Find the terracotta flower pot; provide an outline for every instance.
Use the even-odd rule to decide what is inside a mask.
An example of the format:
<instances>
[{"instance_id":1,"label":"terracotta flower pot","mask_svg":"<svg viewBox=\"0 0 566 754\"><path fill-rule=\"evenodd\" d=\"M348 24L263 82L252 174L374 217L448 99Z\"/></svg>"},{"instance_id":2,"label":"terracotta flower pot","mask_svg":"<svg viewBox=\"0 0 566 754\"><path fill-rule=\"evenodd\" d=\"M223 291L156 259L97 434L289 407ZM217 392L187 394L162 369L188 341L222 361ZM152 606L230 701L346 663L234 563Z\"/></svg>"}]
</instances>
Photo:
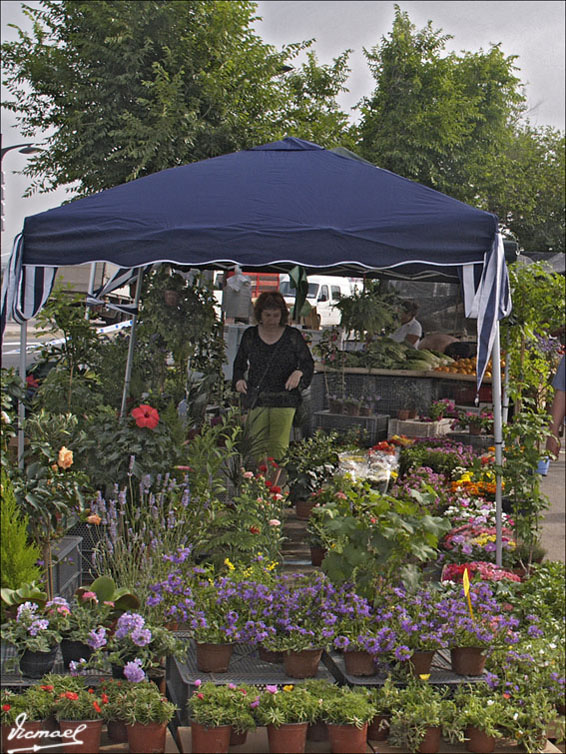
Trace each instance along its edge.
<instances>
[{"instance_id":1,"label":"terracotta flower pot","mask_svg":"<svg viewBox=\"0 0 566 754\"><path fill-rule=\"evenodd\" d=\"M198 724L193 722L191 725L192 737L192 750L193 754L227 754L230 743L232 725L227 725L210 728Z\"/></svg>"},{"instance_id":2,"label":"terracotta flower pot","mask_svg":"<svg viewBox=\"0 0 566 754\"><path fill-rule=\"evenodd\" d=\"M421 743L418 750L419 754L436 754L440 745L441 737L441 727L429 727L422 742Z\"/></svg>"},{"instance_id":3,"label":"terracotta flower pot","mask_svg":"<svg viewBox=\"0 0 566 754\"><path fill-rule=\"evenodd\" d=\"M301 520L307 520L310 516L312 510L317 503L310 500L297 500L295 503L295 510L297 518Z\"/></svg>"},{"instance_id":4,"label":"terracotta flower pot","mask_svg":"<svg viewBox=\"0 0 566 754\"><path fill-rule=\"evenodd\" d=\"M429 674L435 652L434 650L427 651L421 650L423 651L414 651L412 655L409 659L409 668L412 675L418 676L422 674Z\"/></svg>"},{"instance_id":5,"label":"terracotta flower pot","mask_svg":"<svg viewBox=\"0 0 566 754\"><path fill-rule=\"evenodd\" d=\"M107 723L107 734L110 741L114 743L127 743L128 739L126 724L120 720L109 720Z\"/></svg>"},{"instance_id":6,"label":"terracotta flower pot","mask_svg":"<svg viewBox=\"0 0 566 754\"><path fill-rule=\"evenodd\" d=\"M81 721L71 720L59 720L60 728L62 734L66 731L70 731L74 733L73 737L64 739L64 751L70 754L96 754L100 748L100 744L102 728L102 720L85 720ZM83 726L87 726L82 730L78 729ZM75 739L77 743L74 743Z\"/></svg>"},{"instance_id":7,"label":"terracotta flower pot","mask_svg":"<svg viewBox=\"0 0 566 754\"><path fill-rule=\"evenodd\" d=\"M305 750L308 723L288 723L278 727L271 725L267 725L267 733L268 737L270 754L302 754Z\"/></svg>"},{"instance_id":8,"label":"terracotta flower pot","mask_svg":"<svg viewBox=\"0 0 566 754\"><path fill-rule=\"evenodd\" d=\"M402 409L397 411L397 418L402 421L404 421L408 420L410 415L410 411L406 409Z\"/></svg>"},{"instance_id":9,"label":"terracotta flower pot","mask_svg":"<svg viewBox=\"0 0 566 754\"><path fill-rule=\"evenodd\" d=\"M38 732L45 730L43 721L27 721L20 726L20 737L15 737L9 740L9 733L18 726L14 725L1 724L1 732L2 752L6 752L11 749L23 748L27 746L29 751L31 746L31 751L34 744L40 742ZM24 738L29 732L30 738Z\"/></svg>"},{"instance_id":10,"label":"terracotta flower pot","mask_svg":"<svg viewBox=\"0 0 566 754\"><path fill-rule=\"evenodd\" d=\"M387 740L389 733L389 729L390 716L384 715L378 715L369 723L368 727L367 738L372 740L381 741Z\"/></svg>"},{"instance_id":11,"label":"terracotta flower pot","mask_svg":"<svg viewBox=\"0 0 566 754\"><path fill-rule=\"evenodd\" d=\"M232 654L233 648L233 644L220 644L196 643L196 657L198 670L202 672L215 673L227 672Z\"/></svg>"},{"instance_id":12,"label":"terracotta flower pot","mask_svg":"<svg viewBox=\"0 0 566 754\"><path fill-rule=\"evenodd\" d=\"M258 656L262 661L274 664L283 664L284 656L284 652L272 651L266 649L260 645L258 648Z\"/></svg>"},{"instance_id":13,"label":"terracotta flower pot","mask_svg":"<svg viewBox=\"0 0 566 754\"><path fill-rule=\"evenodd\" d=\"M57 645L48 652L36 652L26 649L20 659L19 664L20 669L23 675L30 678L38 679L52 670L55 663L57 652Z\"/></svg>"},{"instance_id":14,"label":"terracotta flower pot","mask_svg":"<svg viewBox=\"0 0 566 754\"><path fill-rule=\"evenodd\" d=\"M318 546L310 546L311 564L314 566L321 566L327 551L326 549Z\"/></svg>"},{"instance_id":15,"label":"terracotta flower pot","mask_svg":"<svg viewBox=\"0 0 566 754\"><path fill-rule=\"evenodd\" d=\"M354 676L371 676L375 674L375 666L373 656L367 652L362 650L346 650L344 653L344 660L347 674Z\"/></svg>"},{"instance_id":16,"label":"terracotta flower pot","mask_svg":"<svg viewBox=\"0 0 566 754\"><path fill-rule=\"evenodd\" d=\"M238 746L242 745L246 742L247 736L247 731L236 731L233 727L230 735L230 739L229 746Z\"/></svg>"},{"instance_id":17,"label":"terracotta flower pot","mask_svg":"<svg viewBox=\"0 0 566 754\"><path fill-rule=\"evenodd\" d=\"M332 754L364 754L367 750L367 733L368 725L367 723L361 728L351 725L342 725L327 723Z\"/></svg>"},{"instance_id":18,"label":"terracotta flower pot","mask_svg":"<svg viewBox=\"0 0 566 754\"><path fill-rule=\"evenodd\" d=\"M294 678L307 678L316 676L322 653L322 649L309 649L300 651L290 651L284 654L284 670L287 675Z\"/></svg>"},{"instance_id":19,"label":"terracotta flower pot","mask_svg":"<svg viewBox=\"0 0 566 754\"><path fill-rule=\"evenodd\" d=\"M465 733L467 739L466 744L466 748L467 750L476 754L491 754L494 750L496 741L494 737L486 735L486 733L474 726L468 726Z\"/></svg>"},{"instance_id":20,"label":"terracotta flower pot","mask_svg":"<svg viewBox=\"0 0 566 754\"><path fill-rule=\"evenodd\" d=\"M486 656L482 654L483 650L479 647L460 647L456 648L451 648L450 652L451 656L451 667L454 672L459 675L476 676L482 675L485 666Z\"/></svg>"},{"instance_id":21,"label":"terracotta flower pot","mask_svg":"<svg viewBox=\"0 0 566 754\"><path fill-rule=\"evenodd\" d=\"M307 730L307 740L315 742L320 742L328 740L328 731L326 723L323 721L317 721L317 722L309 724Z\"/></svg>"},{"instance_id":22,"label":"terracotta flower pot","mask_svg":"<svg viewBox=\"0 0 566 754\"><path fill-rule=\"evenodd\" d=\"M469 433L470 435L474 435L476 436L481 434L481 427L476 425L469 425Z\"/></svg>"},{"instance_id":23,"label":"terracotta flower pot","mask_svg":"<svg viewBox=\"0 0 566 754\"><path fill-rule=\"evenodd\" d=\"M133 725L126 725L129 754L164 754L166 739L167 723L162 723L156 722L144 725L140 723L136 723Z\"/></svg>"}]
</instances>

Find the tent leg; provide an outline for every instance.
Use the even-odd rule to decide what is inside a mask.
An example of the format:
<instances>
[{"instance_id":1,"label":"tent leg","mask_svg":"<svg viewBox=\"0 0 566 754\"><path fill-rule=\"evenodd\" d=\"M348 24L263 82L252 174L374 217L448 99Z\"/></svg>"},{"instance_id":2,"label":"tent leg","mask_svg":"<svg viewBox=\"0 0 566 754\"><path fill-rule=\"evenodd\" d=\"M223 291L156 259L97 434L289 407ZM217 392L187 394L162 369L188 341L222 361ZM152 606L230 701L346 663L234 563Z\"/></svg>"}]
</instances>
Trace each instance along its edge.
<instances>
[{"instance_id":1,"label":"tent leg","mask_svg":"<svg viewBox=\"0 0 566 754\"><path fill-rule=\"evenodd\" d=\"M93 296L96 273L96 262L92 262L90 266L89 280L88 285L88 295ZM91 307L85 305L85 319L90 319L91 313Z\"/></svg>"},{"instance_id":2,"label":"tent leg","mask_svg":"<svg viewBox=\"0 0 566 754\"><path fill-rule=\"evenodd\" d=\"M500 347L500 338L499 321L496 325L492 353L492 393L494 420L494 430L495 462L498 467L502 467L503 447L502 424L501 386ZM495 498L496 508L496 565L502 566L502 480L501 473L496 474L496 494Z\"/></svg>"},{"instance_id":3,"label":"tent leg","mask_svg":"<svg viewBox=\"0 0 566 754\"><path fill-rule=\"evenodd\" d=\"M509 382L509 361L510 360L506 359L504 374L503 392L502 399L502 422L504 425L508 423L509 403L509 394L508 390ZM506 341L506 347L508 344Z\"/></svg>"},{"instance_id":4,"label":"tent leg","mask_svg":"<svg viewBox=\"0 0 566 754\"><path fill-rule=\"evenodd\" d=\"M137 318L137 314L133 314L128 353L126 367L121 407L120 412L120 421L124 418L126 410L126 406L129 390L131 378L133 355L135 345L135 341ZM136 311L139 306L144 268L143 267L138 270L136 286L135 303Z\"/></svg>"},{"instance_id":5,"label":"tent leg","mask_svg":"<svg viewBox=\"0 0 566 754\"><path fill-rule=\"evenodd\" d=\"M24 433L25 405L22 399L18 403L18 468L24 469L24 446L25 438ZM27 348L27 321L23 321L20 326L20 349L19 376L25 387L26 385L26 370Z\"/></svg>"}]
</instances>

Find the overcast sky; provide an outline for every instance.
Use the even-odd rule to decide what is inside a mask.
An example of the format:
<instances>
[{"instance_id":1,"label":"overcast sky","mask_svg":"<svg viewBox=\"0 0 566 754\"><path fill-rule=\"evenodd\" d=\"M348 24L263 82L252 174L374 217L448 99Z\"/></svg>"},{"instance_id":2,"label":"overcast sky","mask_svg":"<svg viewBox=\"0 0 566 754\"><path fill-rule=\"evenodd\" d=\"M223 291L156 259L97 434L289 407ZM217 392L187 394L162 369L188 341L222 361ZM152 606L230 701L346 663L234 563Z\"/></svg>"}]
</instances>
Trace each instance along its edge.
<instances>
[{"instance_id":1,"label":"overcast sky","mask_svg":"<svg viewBox=\"0 0 566 754\"><path fill-rule=\"evenodd\" d=\"M475 52L500 42L505 55L517 55L517 75L526 86L530 119L533 124L565 129L565 2L561 0L451 1L429 2L425 0L405 2L398 0L399 6L420 30L431 19L433 27L453 36L447 44L447 50ZM258 4L258 15L264 19L256 23L256 31L265 41L278 47L283 44L315 38L314 48L320 63L328 63L346 49L351 48L349 92L340 96L339 103L348 112L362 97L372 92L373 84L363 53L363 48L370 49L391 31L394 14L394 2L379 0L321 0L314 2L307 0L269 0ZM2 262L9 253L14 235L20 230L25 217L58 205L68 196L64 190L23 200L21 196L26 186L26 179L13 173L25 165L25 157L14 150L4 157L6 200L5 230L2 234ZM27 19L21 14L21 3L14 0L2 0L2 41L15 39L17 34L6 25L13 23L27 27ZM3 147L24 141L13 126L13 116L2 110Z\"/></svg>"}]
</instances>

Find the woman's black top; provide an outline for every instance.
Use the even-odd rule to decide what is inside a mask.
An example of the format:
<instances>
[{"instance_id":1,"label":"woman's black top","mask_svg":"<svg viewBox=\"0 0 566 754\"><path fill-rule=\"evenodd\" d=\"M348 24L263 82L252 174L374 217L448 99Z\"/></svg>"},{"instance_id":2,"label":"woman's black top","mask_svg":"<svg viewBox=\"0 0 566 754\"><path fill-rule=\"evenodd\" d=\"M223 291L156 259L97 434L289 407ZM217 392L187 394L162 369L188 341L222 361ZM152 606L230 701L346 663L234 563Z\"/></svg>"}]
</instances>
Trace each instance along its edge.
<instances>
[{"instance_id":1,"label":"woman's black top","mask_svg":"<svg viewBox=\"0 0 566 754\"><path fill-rule=\"evenodd\" d=\"M314 372L314 363L308 347L300 331L287 325L279 340L272 344L267 344L260 338L257 325L245 330L234 361L232 385L234 389L237 382L242 379L247 379L248 391L259 388L259 397L256 406L267 406L296 407L301 401L300 390L309 386ZM285 383L294 370L300 370L303 374L298 388L290 391L285 390Z\"/></svg>"}]
</instances>

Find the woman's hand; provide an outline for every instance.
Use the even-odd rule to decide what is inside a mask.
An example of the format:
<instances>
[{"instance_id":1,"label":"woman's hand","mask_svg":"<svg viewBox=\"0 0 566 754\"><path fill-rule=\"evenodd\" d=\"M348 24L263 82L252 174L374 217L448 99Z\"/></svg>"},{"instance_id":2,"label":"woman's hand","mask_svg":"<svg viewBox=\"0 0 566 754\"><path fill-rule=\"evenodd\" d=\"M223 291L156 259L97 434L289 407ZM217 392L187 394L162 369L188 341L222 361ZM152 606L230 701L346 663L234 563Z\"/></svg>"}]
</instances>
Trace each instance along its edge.
<instances>
[{"instance_id":1,"label":"woman's hand","mask_svg":"<svg viewBox=\"0 0 566 754\"><path fill-rule=\"evenodd\" d=\"M235 388L237 393L247 394L247 382L243 379L241 379L236 382Z\"/></svg>"},{"instance_id":2,"label":"woman's hand","mask_svg":"<svg viewBox=\"0 0 566 754\"><path fill-rule=\"evenodd\" d=\"M285 390L291 390L297 388L304 373L300 370L296 370L291 373L285 384Z\"/></svg>"}]
</instances>

